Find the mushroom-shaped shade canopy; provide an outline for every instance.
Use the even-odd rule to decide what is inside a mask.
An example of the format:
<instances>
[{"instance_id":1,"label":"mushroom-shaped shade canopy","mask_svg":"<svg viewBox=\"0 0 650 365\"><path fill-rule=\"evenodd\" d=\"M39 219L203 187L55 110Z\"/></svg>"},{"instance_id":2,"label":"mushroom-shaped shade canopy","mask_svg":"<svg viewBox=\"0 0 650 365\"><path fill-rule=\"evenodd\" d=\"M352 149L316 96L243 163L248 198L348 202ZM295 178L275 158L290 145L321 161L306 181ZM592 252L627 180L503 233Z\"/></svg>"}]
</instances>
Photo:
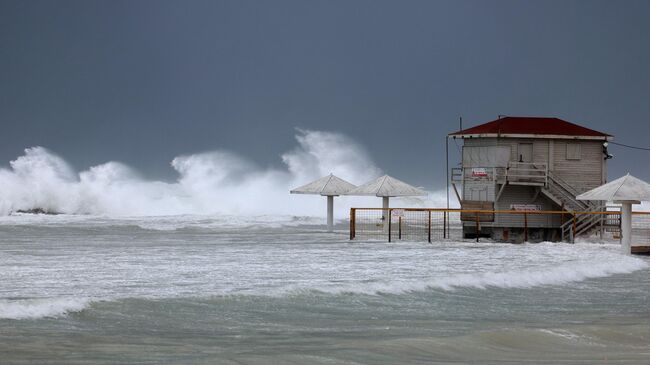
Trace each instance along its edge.
<instances>
[{"instance_id":1,"label":"mushroom-shaped shade canopy","mask_svg":"<svg viewBox=\"0 0 650 365\"><path fill-rule=\"evenodd\" d=\"M361 185L358 187L347 192L346 195L368 196L387 197L426 196L427 192L390 176L386 175Z\"/></svg>"},{"instance_id":2,"label":"mushroom-shaped shade canopy","mask_svg":"<svg viewBox=\"0 0 650 365\"><path fill-rule=\"evenodd\" d=\"M633 176L629 174L601 186L586 192L577 196L577 200L615 201L619 202L626 201L650 201L650 184L647 183Z\"/></svg>"},{"instance_id":3,"label":"mushroom-shaped shade canopy","mask_svg":"<svg viewBox=\"0 0 650 365\"><path fill-rule=\"evenodd\" d=\"M314 181L290 191L291 194L310 194L326 196L335 196L342 195L355 188L356 186L332 174L318 179Z\"/></svg>"}]
</instances>

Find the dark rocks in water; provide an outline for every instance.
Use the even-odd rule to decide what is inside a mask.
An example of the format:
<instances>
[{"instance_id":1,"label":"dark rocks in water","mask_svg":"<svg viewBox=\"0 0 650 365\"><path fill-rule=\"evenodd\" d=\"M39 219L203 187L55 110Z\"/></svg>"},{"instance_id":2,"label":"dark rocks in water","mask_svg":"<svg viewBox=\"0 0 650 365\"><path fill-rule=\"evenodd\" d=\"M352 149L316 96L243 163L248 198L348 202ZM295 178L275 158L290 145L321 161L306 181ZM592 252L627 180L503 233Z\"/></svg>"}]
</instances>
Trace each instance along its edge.
<instances>
[{"instance_id":1,"label":"dark rocks in water","mask_svg":"<svg viewBox=\"0 0 650 365\"><path fill-rule=\"evenodd\" d=\"M62 213L47 210L42 208L31 208L33 209L18 210L14 213L33 214L37 214L56 215L60 214Z\"/></svg>"}]
</instances>

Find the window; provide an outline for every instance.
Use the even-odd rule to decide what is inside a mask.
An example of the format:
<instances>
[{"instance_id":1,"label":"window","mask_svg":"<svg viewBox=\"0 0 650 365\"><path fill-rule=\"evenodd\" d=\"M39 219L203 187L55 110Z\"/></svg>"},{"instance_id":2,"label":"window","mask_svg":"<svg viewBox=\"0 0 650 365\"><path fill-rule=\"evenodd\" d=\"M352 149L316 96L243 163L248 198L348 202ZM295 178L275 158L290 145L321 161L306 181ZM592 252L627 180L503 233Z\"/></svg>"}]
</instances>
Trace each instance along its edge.
<instances>
[{"instance_id":1,"label":"window","mask_svg":"<svg viewBox=\"0 0 650 365\"><path fill-rule=\"evenodd\" d=\"M568 160L580 160L581 158L581 145L578 143L568 143L567 145L566 158Z\"/></svg>"}]
</instances>

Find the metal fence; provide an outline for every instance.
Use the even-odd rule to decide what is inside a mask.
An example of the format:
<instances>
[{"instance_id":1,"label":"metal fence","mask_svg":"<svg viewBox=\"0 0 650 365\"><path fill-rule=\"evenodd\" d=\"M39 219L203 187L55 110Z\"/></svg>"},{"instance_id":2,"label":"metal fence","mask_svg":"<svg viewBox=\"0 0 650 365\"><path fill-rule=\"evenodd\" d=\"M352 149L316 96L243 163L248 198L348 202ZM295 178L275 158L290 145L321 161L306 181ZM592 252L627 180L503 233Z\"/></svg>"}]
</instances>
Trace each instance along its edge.
<instances>
[{"instance_id":1,"label":"metal fence","mask_svg":"<svg viewBox=\"0 0 650 365\"><path fill-rule=\"evenodd\" d=\"M620 238L620 210L615 208L611 210L578 212L558 211L475 210L420 208L352 208L350 212L350 239L394 241L427 241L456 240L485 237L508 242L525 241L560 241L573 242L580 237L597 237L604 240L615 240ZM650 245L650 212L633 212L633 245Z\"/></svg>"},{"instance_id":2,"label":"metal fence","mask_svg":"<svg viewBox=\"0 0 650 365\"><path fill-rule=\"evenodd\" d=\"M350 219L350 240L360 237L364 239L386 240L390 241L394 240L425 241L429 242L447 239L462 239L462 226L460 222L460 211L431 209L406 209L358 208L352 208Z\"/></svg>"},{"instance_id":3,"label":"metal fence","mask_svg":"<svg viewBox=\"0 0 650 365\"><path fill-rule=\"evenodd\" d=\"M632 241L633 245L646 246L650 246L650 212L632 212Z\"/></svg>"}]
</instances>

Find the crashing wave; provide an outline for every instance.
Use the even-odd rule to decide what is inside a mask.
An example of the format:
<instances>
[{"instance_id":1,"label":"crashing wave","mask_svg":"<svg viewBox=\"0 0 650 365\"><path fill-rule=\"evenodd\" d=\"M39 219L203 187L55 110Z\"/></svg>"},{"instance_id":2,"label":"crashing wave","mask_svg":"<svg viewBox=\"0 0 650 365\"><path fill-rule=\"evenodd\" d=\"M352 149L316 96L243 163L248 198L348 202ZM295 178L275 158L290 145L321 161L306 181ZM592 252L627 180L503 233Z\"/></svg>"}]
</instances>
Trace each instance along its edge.
<instances>
[{"instance_id":1,"label":"crashing wave","mask_svg":"<svg viewBox=\"0 0 650 365\"><path fill-rule=\"evenodd\" d=\"M326 202L319 197L290 197L287 192L293 187L333 172L351 182L359 184L379 176L381 172L364 148L345 135L329 132L299 130L296 136L298 146L280 156L286 168L262 168L243 157L229 151L215 151L175 157L170 165L179 175L175 182L145 180L135 170L120 162L109 162L92 167L85 171L77 172L62 158L42 147L27 148L24 155L10 162L10 168L0 168L0 185L3 189L0 199L0 216L19 211L33 211L116 216L149 216L199 214L263 215L268 214L323 216ZM357 205L377 205L376 199L340 197L336 215L344 218L352 200ZM438 206L442 201L443 193L436 195ZM436 205L433 201L422 201L420 205Z\"/></svg>"},{"instance_id":2,"label":"crashing wave","mask_svg":"<svg viewBox=\"0 0 650 365\"><path fill-rule=\"evenodd\" d=\"M50 317L58 317L73 312L78 312L83 310L92 302L88 299L82 298L45 298L41 299L0 300L0 319L34 319Z\"/></svg>"}]
</instances>

